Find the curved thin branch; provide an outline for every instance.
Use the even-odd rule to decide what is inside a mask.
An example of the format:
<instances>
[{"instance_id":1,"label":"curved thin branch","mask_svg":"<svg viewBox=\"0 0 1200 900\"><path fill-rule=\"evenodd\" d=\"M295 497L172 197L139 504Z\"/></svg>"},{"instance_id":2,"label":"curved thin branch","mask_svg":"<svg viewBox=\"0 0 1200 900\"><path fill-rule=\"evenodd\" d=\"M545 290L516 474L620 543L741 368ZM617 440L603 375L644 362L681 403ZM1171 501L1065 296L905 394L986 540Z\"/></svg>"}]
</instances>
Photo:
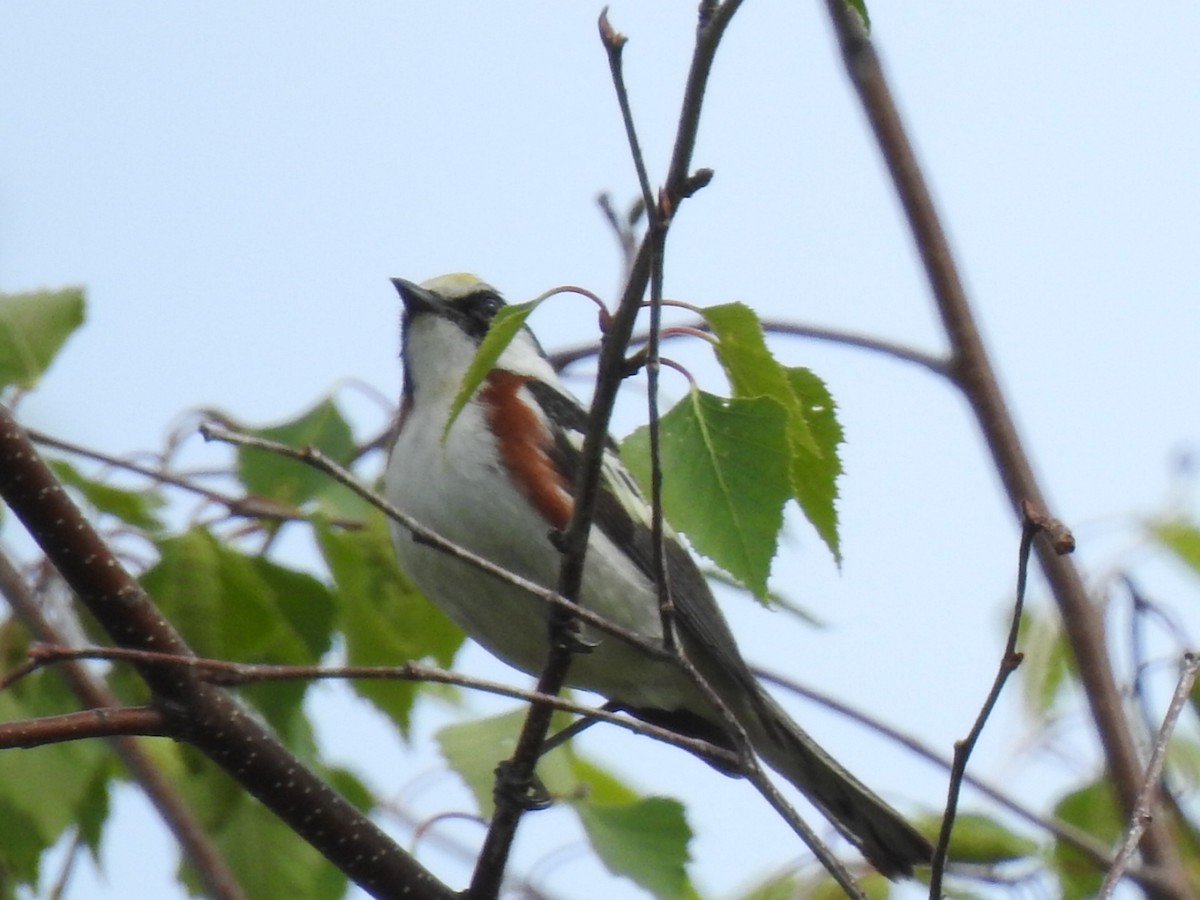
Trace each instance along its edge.
<instances>
[{"instance_id":1,"label":"curved thin branch","mask_svg":"<svg viewBox=\"0 0 1200 900\"><path fill-rule=\"evenodd\" d=\"M406 680L452 685L519 700L531 704L543 704L596 721L602 721L680 748L731 771L737 771L743 762L738 755L722 747L605 709L487 679L479 678L420 663L411 662L395 666L331 666L246 663L199 657L182 657L152 651L102 647L80 648L52 645L36 645L30 648L30 657L36 668L75 660L94 659L172 666L196 671L208 681L225 687L276 681L351 680Z\"/></svg>"},{"instance_id":2,"label":"curved thin branch","mask_svg":"<svg viewBox=\"0 0 1200 900\"><path fill-rule=\"evenodd\" d=\"M952 368L948 359L898 343L846 330L801 324L779 319L761 319L761 325L766 333L818 340L871 351L904 362L915 364L938 376L954 380ZM598 355L600 344L588 343L566 348L547 355L556 369L561 370L574 363ZM679 329L694 329L702 333L711 333L706 324L702 320L679 326ZM649 332L640 332L630 338L631 345L645 344L649 339ZM685 336L687 331L668 328L661 333L663 339Z\"/></svg>"}]
</instances>

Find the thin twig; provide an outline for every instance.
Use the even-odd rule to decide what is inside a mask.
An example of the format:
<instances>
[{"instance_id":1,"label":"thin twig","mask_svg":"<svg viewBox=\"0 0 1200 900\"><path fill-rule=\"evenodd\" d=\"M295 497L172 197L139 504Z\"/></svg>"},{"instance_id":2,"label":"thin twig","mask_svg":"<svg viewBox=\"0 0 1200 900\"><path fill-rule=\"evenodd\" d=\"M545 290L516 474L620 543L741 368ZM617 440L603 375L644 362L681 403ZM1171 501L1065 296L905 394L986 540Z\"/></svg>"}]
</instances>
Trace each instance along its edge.
<instances>
[{"instance_id":1,"label":"thin twig","mask_svg":"<svg viewBox=\"0 0 1200 900\"><path fill-rule=\"evenodd\" d=\"M524 578L448 539L414 519L357 480L353 474L313 447L296 448L268 439L236 432L212 423L204 423L199 427L204 438L263 450L291 458L323 472L353 492L410 532L416 540L477 568L502 581L513 586L583 622L630 644L658 659L673 659L659 644L616 624L556 592Z\"/></svg>"},{"instance_id":2,"label":"thin twig","mask_svg":"<svg viewBox=\"0 0 1200 900\"><path fill-rule=\"evenodd\" d=\"M174 731L160 710L152 707L117 707L108 709L95 709L58 715L0 723L0 749L29 748L89 738L108 738L118 736L174 736Z\"/></svg>"},{"instance_id":3,"label":"thin twig","mask_svg":"<svg viewBox=\"0 0 1200 900\"><path fill-rule=\"evenodd\" d=\"M39 644L30 647L29 652L34 669L74 660L116 660L178 667L200 672L206 680L225 687L277 681L350 680L399 680L446 684L532 703L546 704L558 710L605 722L680 748L731 771L737 771L743 762L738 755L722 747L608 710L490 680L475 677L420 663L411 662L395 666L341 666L256 664L192 656L184 657L153 651L102 647L78 648L56 645Z\"/></svg>"},{"instance_id":4,"label":"thin twig","mask_svg":"<svg viewBox=\"0 0 1200 900\"><path fill-rule=\"evenodd\" d=\"M867 900L867 895L846 866L828 847L811 826L806 823L786 800L771 780L755 761L749 780L776 812L792 829L813 853L817 862L851 900Z\"/></svg>"},{"instance_id":5,"label":"thin twig","mask_svg":"<svg viewBox=\"0 0 1200 900\"><path fill-rule=\"evenodd\" d=\"M1200 656L1192 652L1184 654L1181 674L1155 743L1126 837L1100 888L1097 900L1105 900L1111 896L1133 857L1144 831L1153 818L1153 810L1160 785L1160 778L1168 746L1182 710L1188 701L1200 667Z\"/></svg>"},{"instance_id":6,"label":"thin twig","mask_svg":"<svg viewBox=\"0 0 1200 900\"><path fill-rule=\"evenodd\" d=\"M30 428L28 434L36 443L106 464L112 468L130 472L199 496L226 509L231 516L275 521L312 521L313 517L288 504L266 498L245 495L235 496L204 486L191 479L160 468L153 468L79 445ZM326 516L322 519L340 527L355 527L361 523L351 519L330 520Z\"/></svg>"},{"instance_id":7,"label":"thin twig","mask_svg":"<svg viewBox=\"0 0 1200 900\"><path fill-rule=\"evenodd\" d=\"M601 13L599 24L601 39L607 54L611 76L623 119L629 150L634 163L644 206L648 217L648 235L653 247L650 266L650 330L645 354L651 482L651 510L652 569L658 598L663 645L670 653L677 650L674 622L674 608L669 577L665 565L660 444L659 397L661 315L663 283L662 262L665 236L664 219L670 216L659 204L655 204L643 154L632 114L621 61L626 38L611 27L606 10Z\"/></svg>"},{"instance_id":8,"label":"thin twig","mask_svg":"<svg viewBox=\"0 0 1200 900\"><path fill-rule=\"evenodd\" d=\"M562 560L557 592L567 598L578 598L594 509L600 491L602 461L616 396L627 369L625 354L650 273L654 239L645 236L634 260L622 297L607 330L572 494L574 503L569 524L560 537ZM688 176L705 88L717 46L741 0L726 0L698 31L665 190L673 205L696 187ZM515 804L498 805L468 892L474 900L489 900L497 894L522 810ZM550 707L534 705L530 709L509 768L518 786L530 780L541 744L550 725ZM571 656L569 641L554 638L569 637L570 622L557 615L552 622L551 652L539 679L539 691L556 694L564 682Z\"/></svg>"},{"instance_id":9,"label":"thin twig","mask_svg":"<svg viewBox=\"0 0 1200 900\"><path fill-rule=\"evenodd\" d=\"M912 751L916 755L948 772L952 768L953 761L910 735L828 694L797 682L780 674L755 667L752 671L761 679L812 701L863 725ZM1030 823L1048 832L1061 842L1071 846L1096 863L1098 867L1106 869L1112 864L1113 856L1110 847L1082 829L1057 819L1050 818L1020 803L1004 792L979 779L968 771L963 775L963 782L998 804ZM1155 873L1143 868L1128 871L1129 876L1145 887L1160 886Z\"/></svg>"},{"instance_id":10,"label":"thin twig","mask_svg":"<svg viewBox=\"0 0 1200 900\"><path fill-rule=\"evenodd\" d=\"M915 364L938 376L952 379L950 364L947 359L901 344L845 330L806 325L775 319L761 319L761 325L766 333L818 340L873 352L904 362ZM559 370L576 362L595 356L599 351L599 345L593 342L563 349L548 355L552 363ZM681 329L691 328L703 333L709 332L708 326L702 320L663 330L662 338L682 336L688 332ZM631 337L631 345L645 344L649 339L649 332L643 332Z\"/></svg>"},{"instance_id":11,"label":"thin twig","mask_svg":"<svg viewBox=\"0 0 1200 900\"><path fill-rule=\"evenodd\" d=\"M958 806L959 795L969 758L998 700L1006 681L1023 659L1017 648L1027 580L1028 563L1033 540L1042 529L1035 516L1027 515L1024 520L1019 552L1016 594L1008 637L996 676L980 711L967 737L955 744L944 817L933 857L929 893L931 900L938 900L942 895L941 887L948 856L948 849Z\"/></svg>"}]
</instances>

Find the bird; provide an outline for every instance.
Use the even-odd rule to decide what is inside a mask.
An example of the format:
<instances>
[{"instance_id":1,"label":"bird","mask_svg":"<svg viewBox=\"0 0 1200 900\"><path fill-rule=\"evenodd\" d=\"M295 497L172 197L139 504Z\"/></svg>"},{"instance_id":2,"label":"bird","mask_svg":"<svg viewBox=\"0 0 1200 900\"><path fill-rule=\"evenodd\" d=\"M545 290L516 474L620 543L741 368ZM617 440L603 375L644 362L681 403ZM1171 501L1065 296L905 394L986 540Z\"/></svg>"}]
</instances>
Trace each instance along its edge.
<instances>
[{"instance_id":1,"label":"bird","mask_svg":"<svg viewBox=\"0 0 1200 900\"><path fill-rule=\"evenodd\" d=\"M505 301L494 287L474 275L454 273L418 283L392 278L403 304L401 339L403 387L397 428L384 476L385 497L402 512L434 533L548 590L556 587L562 556L554 538L566 528L573 510L572 490L589 413L563 383L530 328L523 325L447 429L454 401L479 345ZM907 876L932 857L931 845L909 822L833 759L764 690L749 669L702 573L677 536L668 529L664 538L665 568L674 605L677 644L741 726L756 754L806 796L878 871L891 878ZM479 644L514 668L536 675L544 667L549 647L549 603L415 537L394 520L389 524L400 567L419 589ZM609 436L603 450L602 481L588 542L579 604L651 642L662 643L662 620L654 577L651 510ZM605 696L610 708L736 752L739 742L719 710L675 660L584 627L584 650L571 660L567 684Z\"/></svg>"}]
</instances>

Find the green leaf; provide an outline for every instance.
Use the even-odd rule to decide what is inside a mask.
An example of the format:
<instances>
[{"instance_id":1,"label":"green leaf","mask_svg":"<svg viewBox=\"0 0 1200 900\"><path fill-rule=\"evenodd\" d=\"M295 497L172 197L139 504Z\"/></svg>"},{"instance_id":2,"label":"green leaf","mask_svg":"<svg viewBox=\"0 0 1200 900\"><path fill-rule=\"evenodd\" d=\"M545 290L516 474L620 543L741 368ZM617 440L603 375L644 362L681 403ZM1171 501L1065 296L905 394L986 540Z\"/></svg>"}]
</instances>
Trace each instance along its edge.
<instances>
[{"instance_id":1,"label":"green leaf","mask_svg":"<svg viewBox=\"0 0 1200 900\"><path fill-rule=\"evenodd\" d=\"M981 814L959 813L956 817L949 850L950 856L955 862L989 864L1004 862L1030 856L1036 853L1038 846L1036 842L1022 835L1013 832L992 819Z\"/></svg>"},{"instance_id":2,"label":"green leaf","mask_svg":"<svg viewBox=\"0 0 1200 900\"><path fill-rule=\"evenodd\" d=\"M1021 623L1021 643L1023 650L1023 660L1019 671L1023 695L1027 709L1039 719L1043 719L1051 712L1069 677L1075 670L1074 657L1056 618L1038 616L1026 608Z\"/></svg>"},{"instance_id":3,"label":"green leaf","mask_svg":"<svg viewBox=\"0 0 1200 900\"><path fill-rule=\"evenodd\" d=\"M742 302L702 308L701 313L718 339L715 352L730 382L734 397L743 398L771 397L785 409L788 415L788 437L796 446L805 446L811 453L820 455L821 450L810 430L804 406L795 391L788 370L779 363L769 349L758 316Z\"/></svg>"},{"instance_id":4,"label":"green leaf","mask_svg":"<svg viewBox=\"0 0 1200 900\"><path fill-rule=\"evenodd\" d=\"M334 581L339 629L345 637L348 664L394 666L428 657L447 667L464 640L463 632L421 594L400 571L383 516L376 514L367 517L362 528L344 531L324 524L315 528L319 546ZM421 686L416 682L372 679L353 682L354 690L392 718L403 733L407 731L412 705Z\"/></svg>"},{"instance_id":5,"label":"green leaf","mask_svg":"<svg viewBox=\"0 0 1200 900\"><path fill-rule=\"evenodd\" d=\"M767 594L767 581L783 518L783 507L791 494L786 412L769 397L729 400L693 389L690 394L660 419L664 511L673 526L687 535L693 546L761 598ZM649 429L642 427L622 442L622 458L644 486L649 486Z\"/></svg>"},{"instance_id":6,"label":"green leaf","mask_svg":"<svg viewBox=\"0 0 1200 900\"><path fill-rule=\"evenodd\" d=\"M837 480L843 471L837 448L844 440L843 430L836 416L836 405L824 382L807 368L791 368L787 370L791 387L805 411L805 419L811 435L820 451L815 453L804 443L794 443L791 472L794 495L802 511L827 546L837 562L841 562L837 512L835 504L838 495Z\"/></svg>"},{"instance_id":7,"label":"green leaf","mask_svg":"<svg viewBox=\"0 0 1200 900\"><path fill-rule=\"evenodd\" d=\"M365 814L371 811L376 805L374 797L370 790L354 772L341 767L323 767L320 773L325 780L357 809Z\"/></svg>"},{"instance_id":8,"label":"green leaf","mask_svg":"<svg viewBox=\"0 0 1200 900\"><path fill-rule=\"evenodd\" d=\"M98 766L94 772L91 783L81 802L76 823L81 841L88 848L93 860L99 863L101 840L103 836L103 828L109 816L110 810L110 798L109 789L116 765L114 757L106 757L104 765Z\"/></svg>"},{"instance_id":9,"label":"green leaf","mask_svg":"<svg viewBox=\"0 0 1200 900\"><path fill-rule=\"evenodd\" d=\"M606 804L627 804L635 802L642 796L611 772L577 753L568 746L570 770L582 787L580 794L590 801Z\"/></svg>"},{"instance_id":10,"label":"green leaf","mask_svg":"<svg viewBox=\"0 0 1200 900\"><path fill-rule=\"evenodd\" d=\"M693 834L686 821L682 805L676 800L658 797L649 797L629 803L612 804L592 802L576 802L575 808L592 845L601 861L612 873L629 878L659 898L685 898L694 896L685 868L689 858L688 845Z\"/></svg>"},{"instance_id":11,"label":"green leaf","mask_svg":"<svg viewBox=\"0 0 1200 900\"><path fill-rule=\"evenodd\" d=\"M504 306L496 314L467 371L451 406L443 432L443 440L467 403L494 367L501 355L524 325L528 318L544 298L538 298L525 303Z\"/></svg>"},{"instance_id":12,"label":"green leaf","mask_svg":"<svg viewBox=\"0 0 1200 900\"><path fill-rule=\"evenodd\" d=\"M1054 808L1055 817L1084 830L1110 845L1122 834L1125 823L1120 820L1110 784L1100 780L1066 795ZM1096 895L1104 874L1093 861L1065 842L1055 841L1052 854L1052 869L1060 881L1060 896L1065 900L1082 900Z\"/></svg>"},{"instance_id":13,"label":"green leaf","mask_svg":"<svg viewBox=\"0 0 1200 900\"><path fill-rule=\"evenodd\" d=\"M337 900L344 895L347 884L345 876L262 805L235 786L235 800L215 822L210 818L205 822L212 834L219 851L234 873L246 896L262 900L289 900L300 897L310 900ZM180 866L181 876L191 891L198 895L204 893L201 883L185 859ZM204 781L210 784L214 778L228 779L221 772L205 774Z\"/></svg>"},{"instance_id":14,"label":"green leaf","mask_svg":"<svg viewBox=\"0 0 1200 900\"><path fill-rule=\"evenodd\" d=\"M81 288L68 288L56 291L45 291L0 295L0 388L12 385L27 389L35 385L72 332L84 322L84 294Z\"/></svg>"},{"instance_id":15,"label":"green leaf","mask_svg":"<svg viewBox=\"0 0 1200 900\"><path fill-rule=\"evenodd\" d=\"M331 644L336 606L328 588L309 575L282 567L260 557L245 555L221 543L205 529L195 528L185 534L159 542L160 561L144 574L141 582L199 655L211 658L283 664L315 664ZM245 686L239 692L256 705L285 737L308 737L299 706L306 686L304 682L279 682Z\"/></svg>"},{"instance_id":16,"label":"green leaf","mask_svg":"<svg viewBox=\"0 0 1200 900\"><path fill-rule=\"evenodd\" d=\"M70 463L64 460L50 460L49 464L59 479L67 485L76 489L98 511L110 514L134 527L153 534L161 532L164 526L156 513L165 506L165 500L156 489L136 491L120 488L85 477Z\"/></svg>"},{"instance_id":17,"label":"green leaf","mask_svg":"<svg viewBox=\"0 0 1200 900\"><path fill-rule=\"evenodd\" d=\"M322 495L338 496L349 491L335 482L327 475L301 462L259 449L239 447L237 451L238 474L249 493L297 507ZM311 447L319 450L334 461L344 465L350 462L356 450L351 430L334 401L326 399L295 419L274 426L250 431L250 434L297 448Z\"/></svg>"},{"instance_id":18,"label":"green leaf","mask_svg":"<svg viewBox=\"0 0 1200 900\"><path fill-rule=\"evenodd\" d=\"M91 840L107 812L103 786L111 774L107 747L100 741L67 741L24 750L15 748L0 753L0 872L21 884L36 885L41 855L82 820L88 827L86 839ZM31 674L0 694L0 722L15 722L64 712L77 708L57 671L42 671ZM3 627L4 672L24 656L27 635L10 620Z\"/></svg>"},{"instance_id":19,"label":"green leaf","mask_svg":"<svg viewBox=\"0 0 1200 900\"><path fill-rule=\"evenodd\" d=\"M734 398L771 397L787 412L787 432L791 457L790 471L793 496L837 561L841 562L836 509L837 479L842 469L836 448L844 439L833 399L823 381L807 368L786 368L777 361L767 345L760 321L753 310L739 302L705 308L701 311L718 340L715 350L730 382Z\"/></svg>"},{"instance_id":20,"label":"green leaf","mask_svg":"<svg viewBox=\"0 0 1200 900\"><path fill-rule=\"evenodd\" d=\"M1189 567L1196 574L1200 574L1200 530L1193 524L1180 520L1174 520L1149 524L1149 533L1161 545L1175 555L1177 559Z\"/></svg>"},{"instance_id":21,"label":"green leaf","mask_svg":"<svg viewBox=\"0 0 1200 900\"><path fill-rule=\"evenodd\" d=\"M846 0L847 3L858 13L862 20L864 26L868 33L870 32L871 22L868 10L864 0Z\"/></svg>"},{"instance_id":22,"label":"green leaf","mask_svg":"<svg viewBox=\"0 0 1200 900\"><path fill-rule=\"evenodd\" d=\"M448 764L464 781L474 796L482 815L489 818L494 808L493 794L498 764L511 758L527 713L525 706L514 711L495 716L448 725L437 731L436 738L441 752ZM575 792L576 782L566 755L556 751L542 758L537 765L537 775L552 796L568 796ZM552 731L568 723L571 718L564 714L555 714Z\"/></svg>"},{"instance_id":23,"label":"green leaf","mask_svg":"<svg viewBox=\"0 0 1200 900\"><path fill-rule=\"evenodd\" d=\"M687 876L685 867L689 858L688 847L692 834L682 807L675 801L656 798L652 801L643 797L609 771L571 751L569 758L572 772L579 783L573 805L598 854L612 873L629 877L659 897L692 897L699 896ZM669 827L654 839L665 842L665 850L655 859L645 860L640 847L634 855L625 852L623 841L640 841L638 831L643 827L654 827L655 819L665 819ZM618 841L607 839L626 813L613 811L624 810L636 818L639 809L645 810L651 802L649 818L640 822L635 831L621 834ZM618 864L611 864L606 854L622 857Z\"/></svg>"},{"instance_id":24,"label":"green leaf","mask_svg":"<svg viewBox=\"0 0 1200 900\"><path fill-rule=\"evenodd\" d=\"M830 877L822 872L807 879L801 878L799 887L793 897L802 897L806 900L845 900L845 891ZM862 874L856 873L856 881L868 900L886 900L891 894L890 884L885 877L876 872L871 871ZM942 896L948 899L951 895L947 893Z\"/></svg>"}]
</instances>

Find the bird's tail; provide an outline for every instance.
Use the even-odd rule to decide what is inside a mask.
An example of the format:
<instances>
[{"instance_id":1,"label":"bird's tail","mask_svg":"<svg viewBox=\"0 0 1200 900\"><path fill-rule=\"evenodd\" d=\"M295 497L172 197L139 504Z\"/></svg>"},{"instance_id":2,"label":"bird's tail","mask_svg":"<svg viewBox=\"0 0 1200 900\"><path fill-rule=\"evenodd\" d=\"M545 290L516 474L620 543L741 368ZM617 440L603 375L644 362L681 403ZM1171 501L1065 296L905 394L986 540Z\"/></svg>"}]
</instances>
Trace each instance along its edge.
<instances>
[{"instance_id":1,"label":"bird's tail","mask_svg":"<svg viewBox=\"0 0 1200 900\"><path fill-rule=\"evenodd\" d=\"M887 877L911 876L914 866L929 863L932 856L931 844L899 814L818 746L761 688L756 703L757 722L744 722L755 750L766 762L800 790L862 853L871 864Z\"/></svg>"}]
</instances>

